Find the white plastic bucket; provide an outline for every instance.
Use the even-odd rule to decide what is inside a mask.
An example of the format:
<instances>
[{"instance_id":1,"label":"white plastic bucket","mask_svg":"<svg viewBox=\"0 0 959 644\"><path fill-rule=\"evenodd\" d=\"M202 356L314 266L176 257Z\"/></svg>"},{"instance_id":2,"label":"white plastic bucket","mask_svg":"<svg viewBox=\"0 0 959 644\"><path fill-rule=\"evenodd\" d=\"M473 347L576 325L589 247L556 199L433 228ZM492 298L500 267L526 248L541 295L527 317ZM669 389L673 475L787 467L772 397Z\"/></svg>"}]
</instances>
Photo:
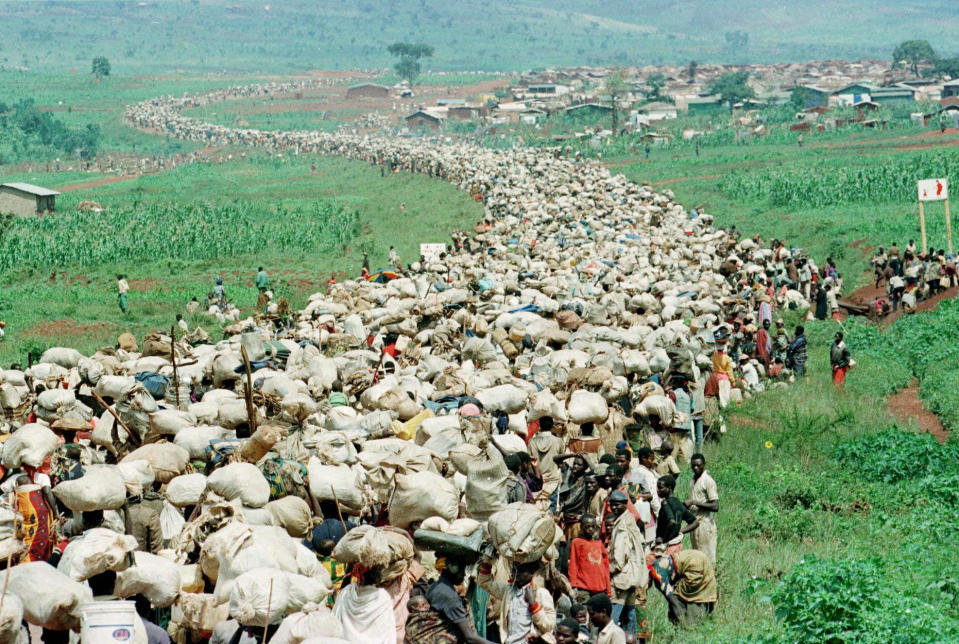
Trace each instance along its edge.
<instances>
[{"instance_id":1,"label":"white plastic bucket","mask_svg":"<svg viewBox=\"0 0 959 644\"><path fill-rule=\"evenodd\" d=\"M135 640L135 628L139 620L135 608L135 603L131 601L102 601L85 604L81 609L81 644L133 644Z\"/></svg>"}]
</instances>

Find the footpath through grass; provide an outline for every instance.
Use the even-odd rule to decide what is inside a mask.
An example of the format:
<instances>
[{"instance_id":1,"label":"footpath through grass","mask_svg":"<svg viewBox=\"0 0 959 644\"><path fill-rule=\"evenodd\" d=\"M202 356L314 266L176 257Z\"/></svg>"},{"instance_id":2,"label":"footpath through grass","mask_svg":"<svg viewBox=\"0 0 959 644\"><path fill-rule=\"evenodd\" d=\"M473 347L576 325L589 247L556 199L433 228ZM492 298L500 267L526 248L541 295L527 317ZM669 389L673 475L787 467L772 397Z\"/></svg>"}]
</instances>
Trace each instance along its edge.
<instances>
[{"instance_id":1,"label":"footpath through grass","mask_svg":"<svg viewBox=\"0 0 959 644\"><path fill-rule=\"evenodd\" d=\"M12 219L0 245L9 268L1 274L0 317L6 321L7 339L0 346L0 362L24 361L27 349L62 344L88 351L114 343L118 334L128 329L136 334L169 326L192 296L202 300L218 276L223 276L229 297L248 315L257 300L253 280L257 267L263 265L271 274L277 297L287 297L295 308L302 307L307 295L321 289L332 274L353 276L359 272L363 250L369 251L372 267L385 267L389 245L395 245L404 263L418 258L419 242L447 242L450 229L470 227L482 214L482 207L452 185L422 176L403 173L381 178L380 169L361 162L328 157L266 158L258 156L222 164L195 164L125 182L65 193L58 200L59 215L41 220ZM131 281L130 314L123 316L116 305L115 278L121 272ZM77 202L93 198L106 208L105 214L73 214ZM340 212L341 221L333 225L321 218ZM209 324L208 317L192 321Z\"/></svg>"}]
</instances>

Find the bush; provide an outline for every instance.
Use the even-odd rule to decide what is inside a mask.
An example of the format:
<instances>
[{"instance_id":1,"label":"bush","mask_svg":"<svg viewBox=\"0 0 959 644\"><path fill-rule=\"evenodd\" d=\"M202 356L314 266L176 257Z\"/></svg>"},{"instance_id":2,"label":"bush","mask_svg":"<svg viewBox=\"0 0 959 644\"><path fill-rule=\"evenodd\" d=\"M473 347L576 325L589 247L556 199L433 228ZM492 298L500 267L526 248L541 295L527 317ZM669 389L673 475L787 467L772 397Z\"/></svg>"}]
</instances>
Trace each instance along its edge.
<instances>
[{"instance_id":1,"label":"bush","mask_svg":"<svg viewBox=\"0 0 959 644\"><path fill-rule=\"evenodd\" d=\"M959 458L959 445L953 440L943 445L930 435L912 433L893 426L881 432L867 435L842 443L835 449L834 456L848 469L870 480L891 483L923 479L928 477L952 475Z\"/></svg>"},{"instance_id":2,"label":"bush","mask_svg":"<svg viewBox=\"0 0 959 644\"><path fill-rule=\"evenodd\" d=\"M881 569L875 561L841 560L819 559L812 557L797 564L772 595L777 618L781 620L784 630L791 640L835 644L855 641L863 631L868 622L866 615L880 591Z\"/></svg>"}]
</instances>

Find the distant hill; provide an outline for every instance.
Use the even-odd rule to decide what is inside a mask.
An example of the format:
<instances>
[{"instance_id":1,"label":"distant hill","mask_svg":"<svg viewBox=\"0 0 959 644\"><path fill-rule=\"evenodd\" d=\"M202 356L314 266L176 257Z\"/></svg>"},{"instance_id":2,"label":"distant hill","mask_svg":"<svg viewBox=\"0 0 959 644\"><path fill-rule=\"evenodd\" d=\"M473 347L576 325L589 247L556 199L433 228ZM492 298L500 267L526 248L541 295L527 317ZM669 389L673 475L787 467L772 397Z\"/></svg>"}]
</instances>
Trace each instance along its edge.
<instances>
[{"instance_id":1,"label":"distant hill","mask_svg":"<svg viewBox=\"0 0 959 644\"><path fill-rule=\"evenodd\" d=\"M516 70L549 65L600 64L635 65L681 63L694 59L703 62L752 63L833 58L887 58L900 40L926 38L943 54L959 54L959 3L955 0L495 0L158 0L140 2L95 0L49 1L0 0L0 62L6 68L89 71L92 56L107 55L116 71L127 73L159 73L177 70L193 71L267 72L319 68L383 67L391 62L384 46L397 40L424 41L437 49L428 67L439 70Z\"/></svg>"}]
</instances>

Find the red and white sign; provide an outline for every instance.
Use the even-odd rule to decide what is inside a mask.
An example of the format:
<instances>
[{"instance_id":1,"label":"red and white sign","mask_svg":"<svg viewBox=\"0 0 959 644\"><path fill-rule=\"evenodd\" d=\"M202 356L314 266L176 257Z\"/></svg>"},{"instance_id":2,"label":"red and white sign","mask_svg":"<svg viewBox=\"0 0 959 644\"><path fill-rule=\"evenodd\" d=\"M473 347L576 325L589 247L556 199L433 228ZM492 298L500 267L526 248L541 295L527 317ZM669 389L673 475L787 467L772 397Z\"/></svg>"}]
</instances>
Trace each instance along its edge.
<instances>
[{"instance_id":1,"label":"red and white sign","mask_svg":"<svg viewBox=\"0 0 959 644\"><path fill-rule=\"evenodd\" d=\"M918 181L918 193L919 201L939 201L948 199L948 187L946 178L940 179L930 179Z\"/></svg>"}]
</instances>

